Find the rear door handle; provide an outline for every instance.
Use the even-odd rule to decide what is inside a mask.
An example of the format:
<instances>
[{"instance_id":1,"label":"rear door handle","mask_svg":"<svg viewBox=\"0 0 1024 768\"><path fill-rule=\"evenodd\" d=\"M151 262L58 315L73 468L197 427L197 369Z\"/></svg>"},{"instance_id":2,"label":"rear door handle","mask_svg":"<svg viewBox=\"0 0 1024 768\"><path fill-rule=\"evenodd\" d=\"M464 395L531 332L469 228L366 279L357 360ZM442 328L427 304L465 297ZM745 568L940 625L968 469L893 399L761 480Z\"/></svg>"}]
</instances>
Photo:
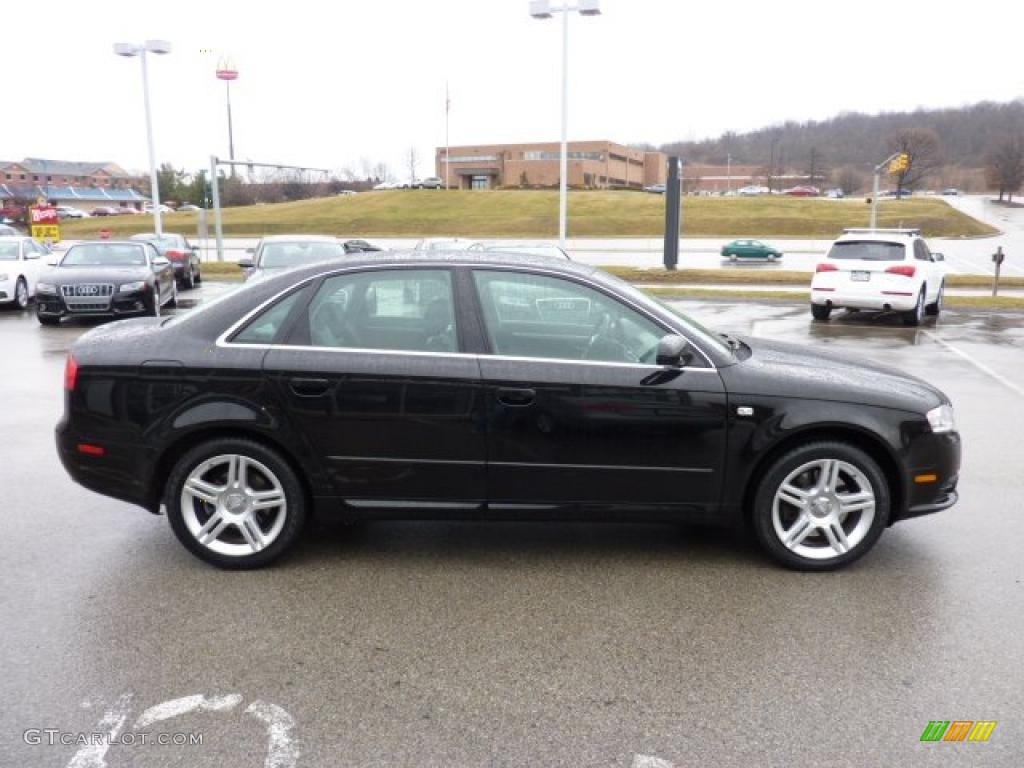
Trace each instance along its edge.
<instances>
[{"instance_id":1,"label":"rear door handle","mask_svg":"<svg viewBox=\"0 0 1024 768\"><path fill-rule=\"evenodd\" d=\"M320 378L294 378L289 381L289 386L292 392L301 397L315 397L323 395L327 392L330 386L330 382L326 379Z\"/></svg>"},{"instance_id":2,"label":"rear door handle","mask_svg":"<svg viewBox=\"0 0 1024 768\"><path fill-rule=\"evenodd\" d=\"M536 394L534 390L527 388L499 388L497 393L498 401L503 405L510 407L524 407L532 405L535 401Z\"/></svg>"}]
</instances>

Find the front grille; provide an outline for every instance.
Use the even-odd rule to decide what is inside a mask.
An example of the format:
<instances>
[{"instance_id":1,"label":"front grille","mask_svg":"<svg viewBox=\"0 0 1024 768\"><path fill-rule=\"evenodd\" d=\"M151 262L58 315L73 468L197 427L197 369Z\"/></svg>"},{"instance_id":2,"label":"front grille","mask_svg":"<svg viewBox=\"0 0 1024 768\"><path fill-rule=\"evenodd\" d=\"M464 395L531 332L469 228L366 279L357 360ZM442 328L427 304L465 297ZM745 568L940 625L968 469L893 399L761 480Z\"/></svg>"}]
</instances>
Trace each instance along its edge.
<instances>
[{"instance_id":1,"label":"front grille","mask_svg":"<svg viewBox=\"0 0 1024 768\"><path fill-rule=\"evenodd\" d=\"M73 285L61 286L61 293L69 311L76 312L105 311L109 309L115 286L111 284L79 284Z\"/></svg>"}]
</instances>

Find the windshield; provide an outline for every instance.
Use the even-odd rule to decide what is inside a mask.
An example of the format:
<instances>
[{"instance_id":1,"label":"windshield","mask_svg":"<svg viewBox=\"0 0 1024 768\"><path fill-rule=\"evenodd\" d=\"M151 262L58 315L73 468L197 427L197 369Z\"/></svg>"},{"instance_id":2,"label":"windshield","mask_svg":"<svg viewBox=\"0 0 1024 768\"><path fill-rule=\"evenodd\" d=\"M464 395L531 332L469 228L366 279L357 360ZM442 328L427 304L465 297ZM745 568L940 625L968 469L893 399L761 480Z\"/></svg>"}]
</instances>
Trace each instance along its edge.
<instances>
[{"instance_id":1,"label":"windshield","mask_svg":"<svg viewBox=\"0 0 1024 768\"><path fill-rule=\"evenodd\" d=\"M264 268L283 268L345 256L344 247L340 243L320 242L278 242L265 244L262 249L258 266Z\"/></svg>"},{"instance_id":2,"label":"windshield","mask_svg":"<svg viewBox=\"0 0 1024 768\"><path fill-rule=\"evenodd\" d=\"M670 304L651 294L644 292L627 282L611 275L603 274L604 278L612 282L627 296L642 305L648 303L653 302L668 311L674 316L679 319L692 337L703 345L716 348L726 354L732 354L732 349L722 338Z\"/></svg>"},{"instance_id":3,"label":"windshield","mask_svg":"<svg viewBox=\"0 0 1024 768\"><path fill-rule=\"evenodd\" d=\"M851 259L873 261L903 261L906 247L901 243L873 241L842 241L834 244L828 254L827 259Z\"/></svg>"},{"instance_id":4,"label":"windshield","mask_svg":"<svg viewBox=\"0 0 1024 768\"><path fill-rule=\"evenodd\" d=\"M60 262L60 267L91 266L145 266L147 262L145 249L142 245L93 243L78 245L71 248Z\"/></svg>"},{"instance_id":5,"label":"windshield","mask_svg":"<svg viewBox=\"0 0 1024 768\"><path fill-rule=\"evenodd\" d=\"M6 242L0 241L0 261L14 261L18 260L20 243L17 241L12 241Z\"/></svg>"}]
</instances>

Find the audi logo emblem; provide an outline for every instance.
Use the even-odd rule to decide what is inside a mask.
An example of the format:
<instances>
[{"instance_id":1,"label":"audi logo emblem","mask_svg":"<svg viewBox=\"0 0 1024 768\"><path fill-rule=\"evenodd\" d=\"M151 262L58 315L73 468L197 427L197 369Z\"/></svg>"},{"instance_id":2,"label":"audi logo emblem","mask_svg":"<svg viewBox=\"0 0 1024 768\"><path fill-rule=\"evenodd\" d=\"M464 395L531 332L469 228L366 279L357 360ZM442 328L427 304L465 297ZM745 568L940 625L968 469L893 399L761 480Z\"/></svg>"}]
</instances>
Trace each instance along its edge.
<instances>
[{"instance_id":1,"label":"audi logo emblem","mask_svg":"<svg viewBox=\"0 0 1024 768\"><path fill-rule=\"evenodd\" d=\"M83 286L78 288L77 295L94 295L98 294L99 290L97 286Z\"/></svg>"}]
</instances>

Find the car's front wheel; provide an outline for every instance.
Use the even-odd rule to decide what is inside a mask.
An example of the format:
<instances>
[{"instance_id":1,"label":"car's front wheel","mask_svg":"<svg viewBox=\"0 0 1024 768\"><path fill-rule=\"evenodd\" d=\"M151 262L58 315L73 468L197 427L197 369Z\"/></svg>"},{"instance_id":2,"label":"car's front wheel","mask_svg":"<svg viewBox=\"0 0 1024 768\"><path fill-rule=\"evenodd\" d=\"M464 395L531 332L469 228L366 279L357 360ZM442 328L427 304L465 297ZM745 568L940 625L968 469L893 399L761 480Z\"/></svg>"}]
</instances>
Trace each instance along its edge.
<instances>
[{"instance_id":1,"label":"car's front wheel","mask_svg":"<svg viewBox=\"0 0 1024 768\"><path fill-rule=\"evenodd\" d=\"M189 451L177 462L168 479L165 499L169 521L176 536L194 555L216 566L231 569L257 568L268 564L282 555L296 541L305 520L305 501L300 481L286 460L275 450L251 440L228 438L208 441Z\"/></svg>"},{"instance_id":2,"label":"car's front wheel","mask_svg":"<svg viewBox=\"0 0 1024 768\"><path fill-rule=\"evenodd\" d=\"M15 289L15 295L14 306L20 310L24 310L28 305L29 301L28 288L25 280L23 277L19 277Z\"/></svg>"},{"instance_id":3,"label":"car's front wheel","mask_svg":"<svg viewBox=\"0 0 1024 768\"><path fill-rule=\"evenodd\" d=\"M940 313L943 305L944 297L944 281L940 286L935 302L927 305L925 311L927 315L937 317Z\"/></svg>"},{"instance_id":4,"label":"car's front wheel","mask_svg":"<svg viewBox=\"0 0 1024 768\"><path fill-rule=\"evenodd\" d=\"M787 567L803 570L829 570L846 565L864 555L877 541L889 519L890 497L887 481L877 462L862 450L846 443L835 441L816 441L797 447L775 460L763 475L755 495L752 520L755 533L761 545L770 556Z\"/></svg>"}]
</instances>

